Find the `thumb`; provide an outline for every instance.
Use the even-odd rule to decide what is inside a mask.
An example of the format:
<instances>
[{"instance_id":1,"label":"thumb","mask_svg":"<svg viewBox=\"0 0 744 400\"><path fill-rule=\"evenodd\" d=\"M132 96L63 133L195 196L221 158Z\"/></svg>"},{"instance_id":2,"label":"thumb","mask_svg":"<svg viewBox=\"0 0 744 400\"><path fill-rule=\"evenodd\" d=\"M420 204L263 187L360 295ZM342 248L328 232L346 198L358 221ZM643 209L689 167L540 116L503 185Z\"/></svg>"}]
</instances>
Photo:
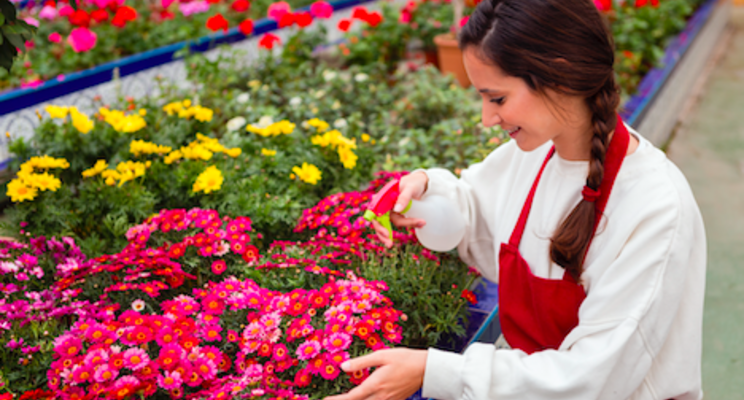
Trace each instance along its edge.
<instances>
[{"instance_id":1,"label":"thumb","mask_svg":"<svg viewBox=\"0 0 744 400\"><path fill-rule=\"evenodd\" d=\"M345 372L353 372L365 369L367 368L376 367L384 364L384 356L385 350L380 350L370 354L352 359L346 361L341 364L341 369Z\"/></svg>"}]
</instances>

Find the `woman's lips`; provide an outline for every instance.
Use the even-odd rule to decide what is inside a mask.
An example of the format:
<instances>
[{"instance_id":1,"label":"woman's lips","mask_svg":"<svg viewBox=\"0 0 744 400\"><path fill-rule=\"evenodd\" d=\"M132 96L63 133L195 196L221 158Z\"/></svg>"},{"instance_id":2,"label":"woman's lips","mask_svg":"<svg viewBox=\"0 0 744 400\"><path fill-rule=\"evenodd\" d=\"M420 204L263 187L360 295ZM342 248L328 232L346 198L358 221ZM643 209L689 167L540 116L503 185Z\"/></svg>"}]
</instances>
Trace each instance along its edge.
<instances>
[{"instance_id":1,"label":"woman's lips","mask_svg":"<svg viewBox=\"0 0 744 400\"><path fill-rule=\"evenodd\" d=\"M508 131L510 132L508 133L511 138L514 138L520 131L521 133L521 128L518 128L512 131Z\"/></svg>"}]
</instances>

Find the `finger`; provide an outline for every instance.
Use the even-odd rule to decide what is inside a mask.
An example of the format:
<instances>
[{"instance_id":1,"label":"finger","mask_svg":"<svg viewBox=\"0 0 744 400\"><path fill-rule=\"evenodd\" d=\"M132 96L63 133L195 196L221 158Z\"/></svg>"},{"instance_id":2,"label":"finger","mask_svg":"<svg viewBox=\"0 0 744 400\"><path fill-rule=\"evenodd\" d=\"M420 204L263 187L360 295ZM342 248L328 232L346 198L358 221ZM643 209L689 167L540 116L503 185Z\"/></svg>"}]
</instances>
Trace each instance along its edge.
<instances>
[{"instance_id":1,"label":"finger","mask_svg":"<svg viewBox=\"0 0 744 400\"><path fill-rule=\"evenodd\" d=\"M373 227L378 238L386 247L391 248L393 243L390 239L389 231L376 221L373 223Z\"/></svg>"},{"instance_id":2,"label":"finger","mask_svg":"<svg viewBox=\"0 0 744 400\"><path fill-rule=\"evenodd\" d=\"M422 219L412 218L408 218L400 214L396 213L392 213L390 218L392 224L398 227L421 228L426 225L426 221Z\"/></svg>"},{"instance_id":3,"label":"finger","mask_svg":"<svg viewBox=\"0 0 744 400\"><path fill-rule=\"evenodd\" d=\"M338 395L327 397L323 400L361 400L366 399L372 395L372 390L369 386L364 384L369 380L366 380L365 382L346 393Z\"/></svg>"},{"instance_id":4,"label":"finger","mask_svg":"<svg viewBox=\"0 0 744 400\"><path fill-rule=\"evenodd\" d=\"M346 372L353 372L367 368L376 367L385 364L385 360L388 350L384 349L359 357L352 359L346 361L341 364L341 369Z\"/></svg>"}]
</instances>

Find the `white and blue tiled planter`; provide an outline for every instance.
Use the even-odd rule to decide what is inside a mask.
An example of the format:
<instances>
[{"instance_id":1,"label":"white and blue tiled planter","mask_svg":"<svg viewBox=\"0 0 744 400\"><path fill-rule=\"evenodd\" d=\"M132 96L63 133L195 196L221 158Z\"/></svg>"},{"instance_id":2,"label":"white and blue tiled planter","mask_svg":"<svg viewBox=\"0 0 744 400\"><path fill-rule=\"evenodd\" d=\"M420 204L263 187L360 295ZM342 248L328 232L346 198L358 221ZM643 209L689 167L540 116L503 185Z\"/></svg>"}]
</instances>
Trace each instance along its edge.
<instances>
[{"instance_id":1,"label":"white and blue tiled planter","mask_svg":"<svg viewBox=\"0 0 744 400\"><path fill-rule=\"evenodd\" d=\"M188 45L191 52L204 52L209 57L216 57L221 50L215 47L229 43L233 49L246 49L246 57L244 61L247 65L258 58L258 42L264 33L272 32L286 42L293 28L279 29L275 21L263 18L255 24L253 35L247 37L234 28L225 33L216 34L193 41L183 42L159 48L110 62L87 70L66 74L63 80L49 80L34 88L17 89L0 94L0 133L8 132L14 137L32 137L35 128L41 124L35 112L48 104L73 105L89 115L96 111L93 107L93 99L98 96L105 103L110 103L123 96L131 96L135 99L154 94L158 87L155 80L160 77L174 83L185 84L187 73L183 59L174 58L174 54ZM371 10L379 7L374 0L339 0L331 2L334 12L330 19L315 19L314 24L320 23L328 27L329 41L336 41L342 38L342 33L335 28L341 18L350 18L354 7L363 4ZM8 143L6 135L0 135L0 170L9 162Z\"/></svg>"}]
</instances>

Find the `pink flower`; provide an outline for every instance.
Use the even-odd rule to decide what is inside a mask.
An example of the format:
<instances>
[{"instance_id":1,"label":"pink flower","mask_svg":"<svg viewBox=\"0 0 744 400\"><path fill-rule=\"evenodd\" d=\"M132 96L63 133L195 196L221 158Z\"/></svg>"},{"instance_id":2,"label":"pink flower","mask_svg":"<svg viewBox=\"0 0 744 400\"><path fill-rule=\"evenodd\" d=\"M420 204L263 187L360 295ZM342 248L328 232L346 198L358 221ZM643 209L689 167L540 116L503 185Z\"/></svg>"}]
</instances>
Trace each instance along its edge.
<instances>
[{"instance_id":1,"label":"pink flower","mask_svg":"<svg viewBox=\"0 0 744 400\"><path fill-rule=\"evenodd\" d=\"M335 365L324 360L324 364L320 371L322 377L327 380L334 380L339 375L340 371L339 367Z\"/></svg>"},{"instance_id":2,"label":"pink flower","mask_svg":"<svg viewBox=\"0 0 744 400\"><path fill-rule=\"evenodd\" d=\"M78 27L73 29L67 39L67 41L71 46L76 53L85 52L91 49L96 46L97 37L96 33L84 27Z\"/></svg>"},{"instance_id":3,"label":"pink flower","mask_svg":"<svg viewBox=\"0 0 744 400\"><path fill-rule=\"evenodd\" d=\"M179 372L174 371L172 372L165 371L163 375L157 377L158 386L165 390L169 390L181 387L183 381Z\"/></svg>"},{"instance_id":4,"label":"pink flower","mask_svg":"<svg viewBox=\"0 0 744 400\"><path fill-rule=\"evenodd\" d=\"M285 345L281 343L276 345L275 345L273 349L273 358L271 358L275 361L280 361L285 359L289 356L288 351Z\"/></svg>"},{"instance_id":5,"label":"pink flower","mask_svg":"<svg viewBox=\"0 0 744 400\"><path fill-rule=\"evenodd\" d=\"M196 1L192 1L188 3L179 3L179 8L184 16L189 16L194 14L201 13L205 12L209 10L209 3L204 0L198 0Z\"/></svg>"},{"instance_id":6,"label":"pink flower","mask_svg":"<svg viewBox=\"0 0 744 400\"><path fill-rule=\"evenodd\" d=\"M346 333L342 332L338 332L332 334L324 340L324 345L325 349L332 353L342 351L347 349L351 343L352 339L351 336Z\"/></svg>"},{"instance_id":7,"label":"pink flower","mask_svg":"<svg viewBox=\"0 0 744 400\"><path fill-rule=\"evenodd\" d=\"M330 3L323 1L317 1L311 5L310 10L311 13L314 17L324 19L330 18L334 10L332 5Z\"/></svg>"},{"instance_id":8,"label":"pink flower","mask_svg":"<svg viewBox=\"0 0 744 400\"><path fill-rule=\"evenodd\" d=\"M467 23L469 19L469 16L465 16L460 20L459 25L461 28L465 26Z\"/></svg>"},{"instance_id":9,"label":"pink flower","mask_svg":"<svg viewBox=\"0 0 744 400\"><path fill-rule=\"evenodd\" d=\"M194 364L194 369L200 376L204 380L211 380L215 378L217 373L217 368L215 362L205 357L198 359Z\"/></svg>"},{"instance_id":10,"label":"pink flower","mask_svg":"<svg viewBox=\"0 0 744 400\"><path fill-rule=\"evenodd\" d=\"M72 370L72 381L78 384L86 383L93 377L91 373L91 369L87 366L79 365L75 365Z\"/></svg>"},{"instance_id":11,"label":"pink flower","mask_svg":"<svg viewBox=\"0 0 744 400\"><path fill-rule=\"evenodd\" d=\"M291 12L291 6L287 2L283 1L279 1L270 5L268 9L267 16L275 21L279 21L283 15Z\"/></svg>"},{"instance_id":12,"label":"pink flower","mask_svg":"<svg viewBox=\"0 0 744 400\"><path fill-rule=\"evenodd\" d=\"M95 381L101 383L109 381L114 379L118 376L119 372L118 370L111 368L108 364L104 364L99 366L95 368L94 379Z\"/></svg>"},{"instance_id":13,"label":"pink flower","mask_svg":"<svg viewBox=\"0 0 744 400\"><path fill-rule=\"evenodd\" d=\"M50 5L45 5L39 13L38 16L43 19L52 20L58 16L58 13L55 7Z\"/></svg>"},{"instance_id":14,"label":"pink flower","mask_svg":"<svg viewBox=\"0 0 744 400\"><path fill-rule=\"evenodd\" d=\"M59 16L64 17L66 17L71 15L76 11L69 5L64 5L59 11Z\"/></svg>"},{"instance_id":15,"label":"pink flower","mask_svg":"<svg viewBox=\"0 0 744 400\"><path fill-rule=\"evenodd\" d=\"M127 367L133 370L138 370L142 368L150 362L149 357L145 351L139 348L131 348L124 352L124 362Z\"/></svg>"},{"instance_id":16,"label":"pink flower","mask_svg":"<svg viewBox=\"0 0 744 400\"><path fill-rule=\"evenodd\" d=\"M37 27L39 27L39 21L36 19L32 17L27 17L23 19L23 20L30 25Z\"/></svg>"},{"instance_id":17,"label":"pink flower","mask_svg":"<svg viewBox=\"0 0 744 400\"><path fill-rule=\"evenodd\" d=\"M321 349L321 344L317 341L311 340L307 341L299 346L296 352L296 354L300 360L308 360L314 357L320 353Z\"/></svg>"},{"instance_id":18,"label":"pink flower","mask_svg":"<svg viewBox=\"0 0 744 400\"><path fill-rule=\"evenodd\" d=\"M175 0L161 0L161 4L164 9L167 9Z\"/></svg>"},{"instance_id":19,"label":"pink flower","mask_svg":"<svg viewBox=\"0 0 744 400\"><path fill-rule=\"evenodd\" d=\"M226 264L224 260L217 260L212 263L211 268L213 273L217 275L219 275L223 273L226 269Z\"/></svg>"}]
</instances>

